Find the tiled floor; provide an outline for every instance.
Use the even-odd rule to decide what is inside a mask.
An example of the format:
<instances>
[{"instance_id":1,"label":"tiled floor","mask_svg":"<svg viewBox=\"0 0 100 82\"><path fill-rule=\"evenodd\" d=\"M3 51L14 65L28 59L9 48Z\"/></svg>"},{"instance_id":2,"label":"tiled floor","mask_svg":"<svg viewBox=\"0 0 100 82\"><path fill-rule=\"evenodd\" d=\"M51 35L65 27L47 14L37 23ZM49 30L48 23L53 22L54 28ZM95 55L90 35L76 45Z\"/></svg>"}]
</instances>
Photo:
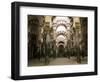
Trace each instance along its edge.
<instances>
[{"instance_id":1,"label":"tiled floor","mask_svg":"<svg viewBox=\"0 0 100 82\"><path fill-rule=\"evenodd\" d=\"M71 57L70 59L62 57L60 58L49 58L49 59L48 63L46 63L44 58L39 59L41 60L37 59L31 59L28 64L28 66L42 66L55 65L75 65L80 63L77 63L77 62L75 57ZM84 60L83 58L80 64L87 64L87 60L85 56Z\"/></svg>"}]
</instances>

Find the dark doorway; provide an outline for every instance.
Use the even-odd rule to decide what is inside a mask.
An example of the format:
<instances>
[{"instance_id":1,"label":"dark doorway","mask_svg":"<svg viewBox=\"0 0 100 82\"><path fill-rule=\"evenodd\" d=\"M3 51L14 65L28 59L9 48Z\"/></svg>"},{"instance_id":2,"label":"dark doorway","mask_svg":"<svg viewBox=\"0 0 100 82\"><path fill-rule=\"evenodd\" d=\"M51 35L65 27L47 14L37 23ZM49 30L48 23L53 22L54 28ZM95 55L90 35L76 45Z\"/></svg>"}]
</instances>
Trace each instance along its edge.
<instances>
[{"instance_id":1,"label":"dark doorway","mask_svg":"<svg viewBox=\"0 0 100 82\"><path fill-rule=\"evenodd\" d=\"M63 45L59 45L58 52L58 57L64 57L64 52L65 50Z\"/></svg>"}]
</instances>

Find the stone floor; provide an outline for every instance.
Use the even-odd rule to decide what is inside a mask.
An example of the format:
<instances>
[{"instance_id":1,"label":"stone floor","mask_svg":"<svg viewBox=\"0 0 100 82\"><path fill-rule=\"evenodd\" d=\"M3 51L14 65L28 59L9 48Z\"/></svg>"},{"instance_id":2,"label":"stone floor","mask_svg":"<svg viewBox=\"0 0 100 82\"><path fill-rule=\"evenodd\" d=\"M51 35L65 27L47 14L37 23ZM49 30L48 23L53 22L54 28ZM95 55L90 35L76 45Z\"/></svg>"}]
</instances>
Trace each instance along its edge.
<instances>
[{"instance_id":1,"label":"stone floor","mask_svg":"<svg viewBox=\"0 0 100 82\"><path fill-rule=\"evenodd\" d=\"M86 57L83 59L82 59L81 63L77 63L76 58L75 57L71 57L70 59L63 57L59 57L61 58L49 58L49 62L47 63L45 63L45 59L43 58L40 59L42 60L36 59L32 59L28 62L28 66L42 66L55 65L70 65L83 64L87 64L87 58Z\"/></svg>"}]
</instances>

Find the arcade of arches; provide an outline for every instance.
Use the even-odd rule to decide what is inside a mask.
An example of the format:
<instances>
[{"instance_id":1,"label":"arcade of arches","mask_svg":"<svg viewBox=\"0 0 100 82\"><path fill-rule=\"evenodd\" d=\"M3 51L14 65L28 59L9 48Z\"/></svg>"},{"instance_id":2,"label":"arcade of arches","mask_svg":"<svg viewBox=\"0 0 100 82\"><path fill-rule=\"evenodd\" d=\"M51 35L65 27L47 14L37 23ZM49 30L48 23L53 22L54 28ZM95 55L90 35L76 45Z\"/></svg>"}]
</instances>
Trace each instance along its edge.
<instances>
[{"instance_id":1,"label":"arcade of arches","mask_svg":"<svg viewBox=\"0 0 100 82\"><path fill-rule=\"evenodd\" d=\"M28 15L28 62L29 66L40 65L51 65L55 64L56 66L57 63L62 64L70 64L71 61L76 62L77 65L78 64L87 63L87 31L87 27L88 19L85 17L73 17L65 16L67 17L61 16L44 16L32 15ZM54 64L50 63L54 60L57 60L57 59L59 60L52 63ZM66 61L66 63L60 63L60 61ZM73 63L71 64L75 64L75 63ZM35 61L35 65L34 63Z\"/></svg>"}]
</instances>

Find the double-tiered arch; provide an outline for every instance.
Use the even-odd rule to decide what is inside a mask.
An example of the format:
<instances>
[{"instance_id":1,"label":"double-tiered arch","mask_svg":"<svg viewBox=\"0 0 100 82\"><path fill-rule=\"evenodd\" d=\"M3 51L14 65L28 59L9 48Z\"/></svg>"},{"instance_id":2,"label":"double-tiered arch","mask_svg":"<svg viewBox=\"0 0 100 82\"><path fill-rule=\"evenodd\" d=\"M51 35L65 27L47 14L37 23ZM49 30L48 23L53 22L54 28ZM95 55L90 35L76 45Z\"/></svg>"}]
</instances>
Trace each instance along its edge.
<instances>
[{"instance_id":1,"label":"double-tiered arch","mask_svg":"<svg viewBox=\"0 0 100 82\"><path fill-rule=\"evenodd\" d=\"M70 18L68 17L56 17L53 19L53 23L54 25L53 26L55 29L54 33L56 42L56 46L58 47L61 46L65 47L67 44L67 35L68 31L67 33L68 29L70 29Z\"/></svg>"}]
</instances>

